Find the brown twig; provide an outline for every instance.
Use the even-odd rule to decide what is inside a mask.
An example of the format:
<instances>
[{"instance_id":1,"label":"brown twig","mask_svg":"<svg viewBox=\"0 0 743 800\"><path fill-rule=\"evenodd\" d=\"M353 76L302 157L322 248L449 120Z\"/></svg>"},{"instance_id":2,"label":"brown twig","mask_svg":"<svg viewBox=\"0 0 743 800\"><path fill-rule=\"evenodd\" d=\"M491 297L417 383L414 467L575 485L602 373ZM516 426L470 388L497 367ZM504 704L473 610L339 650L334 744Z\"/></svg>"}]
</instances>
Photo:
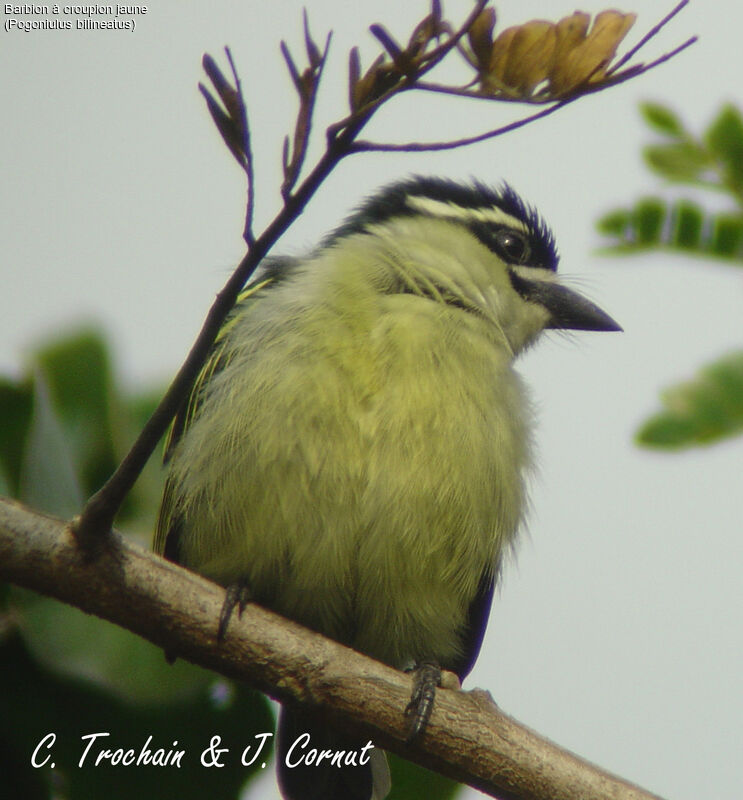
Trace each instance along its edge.
<instances>
[{"instance_id":1,"label":"brown twig","mask_svg":"<svg viewBox=\"0 0 743 800\"><path fill-rule=\"evenodd\" d=\"M689 2L689 0L681 0L676 7L642 37L640 41L623 56L619 60L607 73L609 75L619 70L646 44L659 33L661 29L667 25Z\"/></svg>"},{"instance_id":2,"label":"brown twig","mask_svg":"<svg viewBox=\"0 0 743 800\"><path fill-rule=\"evenodd\" d=\"M512 103L545 104L549 102L560 102L565 99L575 99L580 96L596 93L605 89L619 84L651 70L674 57L697 41L699 37L693 36L680 45L649 63L636 65L618 73L613 69L598 83L591 85L590 80L592 75L582 84L571 92L569 96L556 99L537 94L530 97L511 96L501 95L495 96L465 87L457 87L420 81L416 83L415 89L429 92L464 97L469 99Z\"/></svg>"},{"instance_id":3,"label":"brown twig","mask_svg":"<svg viewBox=\"0 0 743 800\"><path fill-rule=\"evenodd\" d=\"M432 66L440 62L444 56L458 45L487 4L488 0L479 0L475 5L472 11L465 20L463 24L444 43L423 56L423 60L426 64L433 62ZM439 5L434 1L434 7Z\"/></svg>"},{"instance_id":4,"label":"brown twig","mask_svg":"<svg viewBox=\"0 0 743 800\"><path fill-rule=\"evenodd\" d=\"M446 142L417 143L415 142L398 144L388 143L376 143L371 141L361 140L356 141L353 146L353 152L409 152L413 153L440 151L452 149L473 144L502 135L537 120L548 116L578 98L570 98L526 117L493 130L474 136Z\"/></svg>"},{"instance_id":5,"label":"brown twig","mask_svg":"<svg viewBox=\"0 0 743 800\"><path fill-rule=\"evenodd\" d=\"M238 112L240 117L240 124L242 135L242 145L245 156L244 169L246 173L247 191L246 213L243 237L248 247L253 245L255 238L253 232L253 223L255 203L254 170L249 123L248 118L247 107L238 73L229 47L225 47L225 51L232 73L239 102Z\"/></svg>"},{"instance_id":6,"label":"brown twig","mask_svg":"<svg viewBox=\"0 0 743 800\"><path fill-rule=\"evenodd\" d=\"M245 167L245 154L243 148L243 140L239 126L239 104L240 100L236 91L228 82L214 60L209 54L205 54L202 59L202 67L211 81L224 106L220 106L208 89L201 83L197 86L204 97L209 111L216 126L228 148L241 167Z\"/></svg>"},{"instance_id":7,"label":"brown twig","mask_svg":"<svg viewBox=\"0 0 743 800\"><path fill-rule=\"evenodd\" d=\"M243 237L249 247L254 243L253 222L255 201L254 192L254 171L247 108L238 74L229 48L225 46L225 52L232 71L234 87L227 80L212 57L205 53L202 61L203 67L223 104L223 108L204 85L200 83L198 88L205 99L208 109L217 128L230 151L246 174L247 186L247 194L246 211Z\"/></svg>"},{"instance_id":8,"label":"brown twig","mask_svg":"<svg viewBox=\"0 0 743 800\"><path fill-rule=\"evenodd\" d=\"M546 117L583 96L593 94L631 79L652 69L667 61L684 50L698 40L695 35L682 44L650 63L630 68L594 86L582 87L570 95L557 101L554 105L521 119L489 131L470 137L466 137L451 141L422 143L414 142L397 144L391 143L380 143L364 140L357 140L352 147L353 152L430 152L454 149L488 140L507 133L539 119ZM493 99L478 93L472 93L461 90L453 90L446 93L462 95L476 99ZM444 93L437 86L424 84L416 87L422 89Z\"/></svg>"},{"instance_id":9,"label":"brown twig","mask_svg":"<svg viewBox=\"0 0 743 800\"><path fill-rule=\"evenodd\" d=\"M281 50L299 97L299 106L290 157L289 137L285 137L282 152L283 180L281 188L282 199L286 202L301 172L305 159L311 133L316 96L328 54L331 40L331 32L327 35L325 45L321 54L310 35L306 10L304 11L304 21L305 42L309 63L309 68L300 74L297 69L287 45L282 41Z\"/></svg>"},{"instance_id":10,"label":"brown twig","mask_svg":"<svg viewBox=\"0 0 743 800\"><path fill-rule=\"evenodd\" d=\"M479 14L487 4L488 0L478 0L473 10L462 24L445 43L429 53L425 63L417 72L414 77L405 76L400 83L390 88L378 97L365 104L362 108L328 127L326 134L328 141L332 141L338 134L348 126L354 125L363 116L373 114L378 108L396 94L402 91L411 89L420 79L424 75L431 71L451 50L455 48ZM433 0L436 6L437 0Z\"/></svg>"},{"instance_id":11,"label":"brown twig","mask_svg":"<svg viewBox=\"0 0 743 800\"><path fill-rule=\"evenodd\" d=\"M298 189L284 197L284 206L265 231L253 241L247 253L215 300L195 342L163 398L113 475L88 501L73 526L74 535L91 558L100 552L118 510L165 431L187 396L225 319L243 286L257 266L339 161L352 152L352 142L382 102L374 102L346 118L328 139L325 153ZM208 108L223 139L242 168L246 169L247 155L243 147L244 139L240 127L240 93L228 83L212 58L207 55L203 59L204 67L228 113L223 110L202 84L199 88L206 99ZM436 50L435 56L421 71L426 73L457 43L487 0L478 0L474 10L450 41ZM286 61L296 85L300 77L290 58ZM307 47L310 61L316 60L309 41Z\"/></svg>"},{"instance_id":12,"label":"brown twig","mask_svg":"<svg viewBox=\"0 0 743 800\"><path fill-rule=\"evenodd\" d=\"M254 206L254 173L246 106L231 53L226 51L236 85L232 87L208 54L203 59L204 68L222 102L223 108L203 85L199 85L213 119L228 148L248 177L248 199L244 237L250 249L213 303L197 339L162 400L114 474L88 502L73 527L78 541L89 555L97 553L111 527L116 512L190 390L225 319L250 275L299 213L331 171L345 156L358 152L428 152L455 148L497 137L557 111L584 94L596 92L652 69L690 45L694 38L650 64L629 68L593 85L583 85L540 112L479 135L448 142L391 144L356 140L359 133L379 107L396 94L416 88L436 90L420 80L459 44L489 0L479 0L463 24L429 52L425 48L451 26L441 21L439 0L433 0L431 14L415 29L405 51L389 37L386 47L396 54L400 66L377 61L372 66L383 80L371 86L374 90L352 113L327 129L326 151L302 183L294 190L304 163L318 85L328 55L329 35L322 55L311 38L305 14L305 45L310 66L300 75L285 44L281 48L301 100L290 158L287 144L284 161L283 207L263 233L255 239L252 230ZM685 0L644 39L642 45L686 4ZM351 79L361 71L351 54ZM457 90L447 91L479 98L483 95ZM377 38L384 29L375 26ZM376 72L364 76L376 79ZM384 44L387 34L380 35Z\"/></svg>"},{"instance_id":13,"label":"brown twig","mask_svg":"<svg viewBox=\"0 0 743 800\"><path fill-rule=\"evenodd\" d=\"M74 522L73 531L81 547L92 557L98 556L118 509L189 392L227 315L232 308L240 291L260 262L300 212L340 160L352 152L351 144L370 117L362 114L332 141L315 167L296 191L289 196L281 210L266 229L255 241L213 303L200 332L186 359L178 371L162 400L145 425L127 454L109 480L89 499L80 515Z\"/></svg>"}]
</instances>

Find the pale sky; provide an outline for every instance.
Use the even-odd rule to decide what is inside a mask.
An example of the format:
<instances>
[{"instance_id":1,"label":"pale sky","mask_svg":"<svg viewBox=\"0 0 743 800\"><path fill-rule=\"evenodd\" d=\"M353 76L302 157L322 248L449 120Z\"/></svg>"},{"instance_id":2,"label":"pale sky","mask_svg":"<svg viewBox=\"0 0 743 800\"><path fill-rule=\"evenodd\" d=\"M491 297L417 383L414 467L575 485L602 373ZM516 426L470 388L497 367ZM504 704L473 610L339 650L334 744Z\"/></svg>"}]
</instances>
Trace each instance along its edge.
<instances>
[{"instance_id":1,"label":"pale sky","mask_svg":"<svg viewBox=\"0 0 743 800\"><path fill-rule=\"evenodd\" d=\"M724 100L742 104L740 40L743 12L739 3L695 1L643 55L648 60L698 33L700 42L669 64L621 87L586 99L520 132L464 150L432 155L356 156L340 167L276 250L295 254L310 246L376 186L412 172L510 183L542 212L554 231L562 254L561 269L624 326L625 333L548 336L519 364L538 407L538 474L532 482L532 512L517 562L507 569L479 662L467 684L488 689L505 711L562 745L670 800L734 800L740 796L743 561L740 516L743 439L671 456L636 449L631 437L638 423L657 406L658 389L690 376L701 365L743 344L741 271L666 255L617 260L600 256L594 222L602 212L664 188L641 167L640 146L654 138L639 121L638 101L656 99L676 108L696 131L704 127ZM223 146L196 90L202 53L231 46L250 100L258 180L258 224L267 222L278 207L280 145L295 109L278 50L281 37L300 51L302 3L297 0L190 3L160 0L132 31L0 32L0 105L3 109L0 178L0 371L17 375L25 352L43 337L84 320L100 321L111 338L123 381L134 387L164 381L173 374L191 344L212 299L244 252L241 237L244 194L242 175ZM401 39L427 10L425 2L305 0L316 37L333 28L332 56L318 110L317 132L345 112L347 50L359 42L365 66L377 51L367 24L380 21ZM428 98L406 98L387 109L367 132L377 140L439 139L486 129L510 120L516 109ZM536 17L558 18L576 9L571 1L500 3L502 27ZM637 0L632 43L672 7L672 0ZM448 16L458 20L471 3L447 2ZM248 796L269 797L272 774ZM604 6L593 0L579 6L594 13Z\"/></svg>"}]
</instances>

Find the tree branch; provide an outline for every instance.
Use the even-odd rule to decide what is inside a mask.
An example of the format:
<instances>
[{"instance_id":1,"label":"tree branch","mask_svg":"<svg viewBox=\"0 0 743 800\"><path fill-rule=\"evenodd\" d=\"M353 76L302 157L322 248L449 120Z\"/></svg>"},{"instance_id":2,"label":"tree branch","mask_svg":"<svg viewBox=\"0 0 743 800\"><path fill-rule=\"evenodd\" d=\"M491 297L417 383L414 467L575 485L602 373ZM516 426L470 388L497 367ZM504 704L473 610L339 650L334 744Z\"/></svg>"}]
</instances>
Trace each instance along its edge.
<instances>
[{"instance_id":1,"label":"tree branch","mask_svg":"<svg viewBox=\"0 0 743 800\"><path fill-rule=\"evenodd\" d=\"M697 41L698 37L694 36L646 65L641 65L618 74L614 73L600 85L583 87L577 92L560 99L552 105L518 120L474 136L440 142L383 143L363 140L358 140L352 144L352 152L433 152L458 148L492 139L548 116L580 98L603 91L609 86L614 86L636 77L664 63L679 54ZM494 99L473 91L460 88L444 87L432 84L418 83L415 88L420 90L491 101ZM497 98L503 102L524 102L524 99L512 100Z\"/></svg>"},{"instance_id":2,"label":"tree branch","mask_svg":"<svg viewBox=\"0 0 743 800\"><path fill-rule=\"evenodd\" d=\"M504 134L524 126L532 122L550 115L572 102L578 98L571 98L557 103L525 117L495 129L473 136L450 141L434 142L382 143L364 140L357 140L352 146L353 152L431 152L454 149L484 141Z\"/></svg>"},{"instance_id":3,"label":"tree branch","mask_svg":"<svg viewBox=\"0 0 743 800\"><path fill-rule=\"evenodd\" d=\"M203 65L224 105L224 110L204 86L199 86L215 123L229 149L248 175L248 196L244 237L250 249L213 303L195 343L167 391L120 465L101 489L90 498L73 525L73 533L90 558L98 556L108 542L107 535L120 506L191 389L223 323L252 272L300 212L330 172L346 156L356 152L385 151L422 152L455 148L495 137L547 115L583 95L596 92L645 72L691 44L693 39L649 65L638 65L619 73L611 72L605 80L590 84L591 73L568 94L555 95L556 106L492 131L452 142L393 144L355 141L358 134L380 106L399 93L419 88L441 91L442 87L419 86L420 80L458 46L486 8L488 0L478 0L464 23L456 29L442 20L440 2L433 0L431 14L417 25L406 48L402 50L381 26L372 26L372 31L388 50L393 62L378 59L361 79L358 58L352 51L350 75L352 114L326 129L326 150L304 182L294 191L306 151L315 96L328 51L329 37L322 55L310 37L306 15L304 29L309 68L300 75L284 43L281 48L301 100L291 159L286 145L284 153L283 207L266 230L255 239L252 229L254 207L253 163L246 105L230 53L226 50L236 86L231 86L210 56L204 56ZM641 45L654 36L688 0L682 0L677 9L663 20L642 40ZM448 37L430 51L426 48L448 31ZM520 98L528 102L528 92Z\"/></svg>"},{"instance_id":4,"label":"tree branch","mask_svg":"<svg viewBox=\"0 0 743 800\"><path fill-rule=\"evenodd\" d=\"M218 644L215 637L225 590L203 578L135 546L114 532L108 548L94 561L85 558L67 522L34 512L15 502L0 498L0 578L58 599L121 626L187 660L257 688L281 701L309 704L339 727L371 737L380 746L503 800L655 800L659 798L601 770L536 734L500 711L486 692L439 690L427 732L412 745L406 744L407 722L403 712L411 692L411 678L251 603L231 624L223 643Z\"/></svg>"},{"instance_id":5,"label":"tree branch","mask_svg":"<svg viewBox=\"0 0 743 800\"><path fill-rule=\"evenodd\" d=\"M303 209L309 200L340 160L351 152L350 145L369 118L368 114L359 114L329 145L315 167L299 187L285 202L281 210L261 235L257 238L214 301L196 340L164 396L117 469L101 489L88 500L80 515L72 524L76 538L88 551L89 555L97 556L107 543L106 533L112 526L114 517L192 386L227 315L234 305L240 291L260 262Z\"/></svg>"}]
</instances>

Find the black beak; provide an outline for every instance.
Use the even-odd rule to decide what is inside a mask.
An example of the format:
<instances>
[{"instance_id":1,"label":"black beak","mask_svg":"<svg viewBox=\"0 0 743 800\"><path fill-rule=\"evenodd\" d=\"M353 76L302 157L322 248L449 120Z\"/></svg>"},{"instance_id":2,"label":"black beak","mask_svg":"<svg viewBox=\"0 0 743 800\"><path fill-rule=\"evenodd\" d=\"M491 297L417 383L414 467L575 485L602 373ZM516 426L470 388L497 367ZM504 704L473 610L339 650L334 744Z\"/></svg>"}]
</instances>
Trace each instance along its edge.
<instances>
[{"instance_id":1,"label":"black beak","mask_svg":"<svg viewBox=\"0 0 743 800\"><path fill-rule=\"evenodd\" d=\"M600 308L577 293L557 283L540 280L529 280L509 270L511 282L514 288L526 301L540 304L550 312L550 319L546 327L554 329L565 329L595 331L622 331L621 326Z\"/></svg>"}]
</instances>

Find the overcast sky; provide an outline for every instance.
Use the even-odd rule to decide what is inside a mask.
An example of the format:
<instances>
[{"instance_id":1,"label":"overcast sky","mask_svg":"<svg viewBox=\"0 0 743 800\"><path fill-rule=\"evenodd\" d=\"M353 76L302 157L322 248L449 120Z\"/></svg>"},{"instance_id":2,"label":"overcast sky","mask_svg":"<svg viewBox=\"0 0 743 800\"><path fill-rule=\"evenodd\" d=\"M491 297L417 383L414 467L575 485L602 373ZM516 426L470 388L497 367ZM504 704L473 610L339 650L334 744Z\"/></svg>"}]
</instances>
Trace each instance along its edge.
<instances>
[{"instance_id":1,"label":"overcast sky","mask_svg":"<svg viewBox=\"0 0 743 800\"><path fill-rule=\"evenodd\" d=\"M598 254L594 222L601 213L661 187L642 167L638 149L652 137L639 121L638 102L648 98L671 104L698 131L725 100L740 103L742 5L696 0L644 54L650 59L697 33L700 43L667 65L619 88L588 98L520 132L465 150L437 155L355 156L337 170L277 249L295 254L310 246L377 185L413 172L497 182L505 178L550 221L562 254L561 269L623 325L626 333L547 337L520 363L538 408L539 471L533 482L531 517L517 563L508 566L483 651L468 685L488 688L504 710L567 748L669 799L740 798L743 559L740 516L743 439L675 456L647 453L631 443L636 425L656 407L658 388L690 376L699 365L743 344L741 270L667 256L612 260ZM160 0L133 31L0 32L0 147L0 371L17 375L32 344L83 320L99 321L111 338L122 382L135 387L164 381L173 374L188 349L212 299L243 252L241 233L244 197L243 178L214 130L197 90L201 54L230 44L249 96L258 168L258 224L267 222L278 207L280 143L294 114L294 101L277 47L283 37L299 52L302 3L296 0L189 3ZM366 66L377 51L367 24L384 22L401 40L426 10L425 2L306 0L314 33L334 29L332 56L318 110L318 131L345 112L347 50L358 42ZM517 108L407 98L389 107L367 132L378 140L438 139L480 131L509 120ZM537 17L557 18L576 9L571 0L501 2L501 27ZM633 42L671 8L671 0L636 0L639 19L628 40ZM471 3L447 3L450 18L459 19ZM603 5L592 0L579 7L597 12ZM267 797L265 784L250 796Z\"/></svg>"}]
</instances>

